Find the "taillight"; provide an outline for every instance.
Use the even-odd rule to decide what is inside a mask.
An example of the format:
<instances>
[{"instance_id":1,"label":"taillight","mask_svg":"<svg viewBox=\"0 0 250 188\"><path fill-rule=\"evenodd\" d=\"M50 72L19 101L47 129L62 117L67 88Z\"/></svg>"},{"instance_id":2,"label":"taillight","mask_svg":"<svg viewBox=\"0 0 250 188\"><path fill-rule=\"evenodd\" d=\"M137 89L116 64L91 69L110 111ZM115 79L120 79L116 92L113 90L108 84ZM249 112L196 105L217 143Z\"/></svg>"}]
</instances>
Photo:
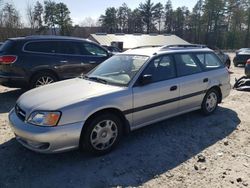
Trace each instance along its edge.
<instances>
[{"instance_id":1,"label":"taillight","mask_svg":"<svg viewBox=\"0 0 250 188\"><path fill-rule=\"evenodd\" d=\"M0 64L5 64L5 65L14 63L17 59L17 56L9 55L3 55L5 56L0 56Z\"/></svg>"},{"instance_id":2,"label":"taillight","mask_svg":"<svg viewBox=\"0 0 250 188\"><path fill-rule=\"evenodd\" d=\"M246 64L250 65L250 59L248 59L246 63Z\"/></svg>"}]
</instances>

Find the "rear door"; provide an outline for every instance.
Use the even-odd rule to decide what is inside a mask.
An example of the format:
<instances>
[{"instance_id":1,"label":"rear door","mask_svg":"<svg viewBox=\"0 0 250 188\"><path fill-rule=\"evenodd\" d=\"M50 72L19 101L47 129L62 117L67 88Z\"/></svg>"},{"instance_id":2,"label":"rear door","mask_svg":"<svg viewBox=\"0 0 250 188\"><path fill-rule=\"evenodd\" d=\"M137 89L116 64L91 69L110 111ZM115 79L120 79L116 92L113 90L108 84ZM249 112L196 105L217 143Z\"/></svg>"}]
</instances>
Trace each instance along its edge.
<instances>
[{"instance_id":1,"label":"rear door","mask_svg":"<svg viewBox=\"0 0 250 188\"><path fill-rule=\"evenodd\" d=\"M108 58L108 54L105 50L100 47L96 45L90 46L93 48L89 49L86 47L89 47L89 43L85 42L71 41L60 41L60 51L58 55L60 55L60 71L61 73L65 78L76 77L82 74L86 74L87 73L99 64Z\"/></svg>"},{"instance_id":2,"label":"rear door","mask_svg":"<svg viewBox=\"0 0 250 188\"><path fill-rule=\"evenodd\" d=\"M134 108L133 115L133 121L135 127L139 127L144 125L158 120L163 119L174 114L178 112L179 84L178 79L176 76L176 71L172 55L166 55L153 59L147 67L140 76L147 75L152 75L152 83L142 86L138 85L133 87Z\"/></svg>"},{"instance_id":3,"label":"rear door","mask_svg":"<svg viewBox=\"0 0 250 188\"><path fill-rule=\"evenodd\" d=\"M204 72L201 64L195 54L191 53L179 53L174 55L175 61L176 61L177 73L179 78L180 88L180 104L179 102L181 112L190 111L191 109L199 107L201 104L204 96L208 87L209 80L208 73Z\"/></svg>"}]
</instances>

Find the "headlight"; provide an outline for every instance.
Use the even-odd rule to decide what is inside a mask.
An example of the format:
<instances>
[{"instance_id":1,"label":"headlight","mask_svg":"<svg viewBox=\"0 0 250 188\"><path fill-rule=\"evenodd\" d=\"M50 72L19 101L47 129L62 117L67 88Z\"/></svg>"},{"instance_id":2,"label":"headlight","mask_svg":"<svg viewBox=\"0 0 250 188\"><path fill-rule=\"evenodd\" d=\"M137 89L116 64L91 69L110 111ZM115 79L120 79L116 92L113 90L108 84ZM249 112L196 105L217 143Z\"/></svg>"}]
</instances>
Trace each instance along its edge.
<instances>
[{"instance_id":1,"label":"headlight","mask_svg":"<svg viewBox=\"0 0 250 188\"><path fill-rule=\"evenodd\" d=\"M29 123L40 126L56 126L61 116L61 113L59 112L34 112L29 116L28 120L28 124Z\"/></svg>"}]
</instances>

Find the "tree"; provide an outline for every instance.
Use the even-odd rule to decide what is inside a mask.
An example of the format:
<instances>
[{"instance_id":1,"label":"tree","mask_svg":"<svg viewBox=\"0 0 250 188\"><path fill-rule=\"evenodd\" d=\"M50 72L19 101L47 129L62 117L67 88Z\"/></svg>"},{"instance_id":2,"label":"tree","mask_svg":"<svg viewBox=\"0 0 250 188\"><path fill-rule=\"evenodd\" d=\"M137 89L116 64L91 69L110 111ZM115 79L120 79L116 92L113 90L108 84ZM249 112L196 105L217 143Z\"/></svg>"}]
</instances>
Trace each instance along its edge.
<instances>
[{"instance_id":1,"label":"tree","mask_svg":"<svg viewBox=\"0 0 250 188\"><path fill-rule=\"evenodd\" d=\"M116 32L118 26L117 19L117 11L115 7L110 7L106 9L105 14L106 15L101 15L99 19L99 20L101 24L106 30L108 33L112 33Z\"/></svg>"},{"instance_id":2,"label":"tree","mask_svg":"<svg viewBox=\"0 0 250 188\"><path fill-rule=\"evenodd\" d=\"M183 9L180 7L178 7L174 13L173 26L173 30L175 34L181 37L183 36L184 25L185 19Z\"/></svg>"},{"instance_id":3,"label":"tree","mask_svg":"<svg viewBox=\"0 0 250 188\"><path fill-rule=\"evenodd\" d=\"M202 25L201 21L201 17L203 12L202 11L203 4L203 0L198 0L198 1L195 5L193 9L193 11L191 15L191 30L193 31L194 35L194 42L197 43L201 43L201 25Z\"/></svg>"},{"instance_id":4,"label":"tree","mask_svg":"<svg viewBox=\"0 0 250 188\"><path fill-rule=\"evenodd\" d=\"M128 32L129 17L131 16L131 9L129 8L128 7L126 3L123 3L122 6L119 7L117 11L117 19L118 27L121 32Z\"/></svg>"},{"instance_id":5,"label":"tree","mask_svg":"<svg viewBox=\"0 0 250 188\"><path fill-rule=\"evenodd\" d=\"M42 4L38 1L37 1L34 7L34 19L35 23L34 25L36 26L34 26L38 31L39 34L44 28L43 25L43 21L42 16L43 18L43 12L44 10Z\"/></svg>"},{"instance_id":6,"label":"tree","mask_svg":"<svg viewBox=\"0 0 250 188\"><path fill-rule=\"evenodd\" d=\"M225 12L225 1L223 0L206 0L204 1L203 10L204 14L203 15L203 19L206 26L206 36L205 41L208 45L209 42L212 46L213 45L217 42L218 39L219 25L223 18L223 16ZM213 32L213 36L211 37L210 38L210 34Z\"/></svg>"},{"instance_id":7,"label":"tree","mask_svg":"<svg viewBox=\"0 0 250 188\"><path fill-rule=\"evenodd\" d=\"M67 6L63 3L59 3L55 5L55 21L56 19L55 23L59 26L61 36L62 35L70 35L71 30L72 26L72 21L70 17L70 12Z\"/></svg>"},{"instance_id":8,"label":"tree","mask_svg":"<svg viewBox=\"0 0 250 188\"><path fill-rule=\"evenodd\" d=\"M80 26L83 27L96 27L98 24L96 20L90 17L86 17L86 19L85 17L83 21L81 21Z\"/></svg>"},{"instance_id":9,"label":"tree","mask_svg":"<svg viewBox=\"0 0 250 188\"><path fill-rule=\"evenodd\" d=\"M158 30L160 34L161 32L161 25L162 19L164 12L164 10L163 12L164 8L162 4L161 3L157 3L155 6L154 14L153 16L156 21L158 25Z\"/></svg>"},{"instance_id":10,"label":"tree","mask_svg":"<svg viewBox=\"0 0 250 188\"><path fill-rule=\"evenodd\" d=\"M11 3L6 3L2 11L3 11L3 23L4 27L11 29L14 28L19 28L21 25L20 17L18 12L15 8L14 5L10 4Z\"/></svg>"},{"instance_id":11,"label":"tree","mask_svg":"<svg viewBox=\"0 0 250 188\"><path fill-rule=\"evenodd\" d=\"M149 33L152 31L152 27L154 26L154 17L155 7L154 3L151 3L151 0L146 0L146 2L144 3L140 3L139 7L140 13L142 17L142 20L146 26L146 32Z\"/></svg>"},{"instance_id":12,"label":"tree","mask_svg":"<svg viewBox=\"0 0 250 188\"><path fill-rule=\"evenodd\" d=\"M56 25L57 21L56 17L57 13L57 7L55 2L48 0L50 1L44 1L44 6L45 4L44 10L45 8L44 15L44 21L46 25L47 23L48 28L52 29L52 34L55 34L56 36Z\"/></svg>"},{"instance_id":13,"label":"tree","mask_svg":"<svg viewBox=\"0 0 250 188\"><path fill-rule=\"evenodd\" d=\"M128 24L129 29L129 33L143 33L143 24L142 20L141 11L138 9L134 9L136 10L133 10L130 17L129 18L129 26Z\"/></svg>"},{"instance_id":14,"label":"tree","mask_svg":"<svg viewBox=\"0 0 250 188\"><path fill-rule=\"evenodd\" d=\"M26 12L29 24L32 31L33 32L35 25L34 9L34 7L29 3L27 3Z\"/></svg>"},{"instance_id":15,"label":"tree","mask_svg":"<svg viewBox=\"0 0 250 188\"><path fill-rule=\"evenodd\" d=\"M174 17L173 13L172 4L171 0L168 0L165 6L165 29L167 33L171 33L173 28L172 23L173 25L173 17Z\"/></svg>"}]
</instances>

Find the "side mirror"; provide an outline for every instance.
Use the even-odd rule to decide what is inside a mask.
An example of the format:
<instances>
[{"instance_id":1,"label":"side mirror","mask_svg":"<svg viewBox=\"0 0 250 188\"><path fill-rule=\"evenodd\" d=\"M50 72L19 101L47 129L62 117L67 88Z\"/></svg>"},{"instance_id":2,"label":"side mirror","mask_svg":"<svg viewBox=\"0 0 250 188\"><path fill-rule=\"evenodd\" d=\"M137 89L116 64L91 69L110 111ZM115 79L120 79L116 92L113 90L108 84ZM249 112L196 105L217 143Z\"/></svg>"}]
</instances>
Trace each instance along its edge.
<instances>
[{"instance_id":1,"label":"side mirror","mask_svg":"<svg viewBox=\"0 0 250 188\"><path fill-rule=\"evenodd\" d=\"M152 75L143 75L142 77L141 75L140 81L140 85L146 85L150 83L151 83L152 79Z\"/></svg>"}]
</instances>

